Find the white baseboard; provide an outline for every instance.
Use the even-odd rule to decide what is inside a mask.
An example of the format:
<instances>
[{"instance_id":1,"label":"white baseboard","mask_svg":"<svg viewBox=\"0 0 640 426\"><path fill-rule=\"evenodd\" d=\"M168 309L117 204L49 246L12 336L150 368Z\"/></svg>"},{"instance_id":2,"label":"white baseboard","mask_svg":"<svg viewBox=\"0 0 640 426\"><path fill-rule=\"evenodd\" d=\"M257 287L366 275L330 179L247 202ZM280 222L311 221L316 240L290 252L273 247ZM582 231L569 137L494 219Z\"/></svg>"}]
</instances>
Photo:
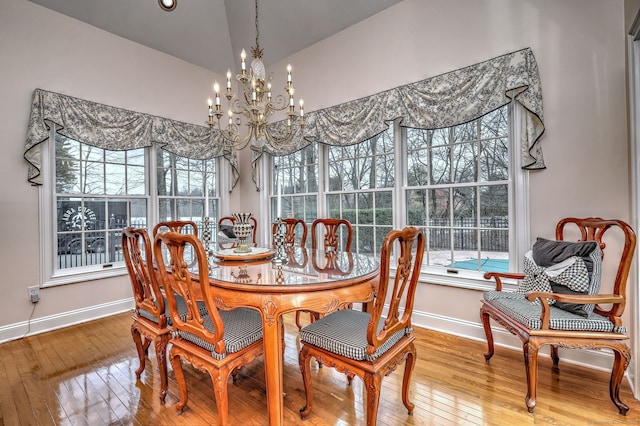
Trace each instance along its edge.
<instances>
[{"instance_id":1,"label":"white baseboard","mask_svg":"<svg viewBox=\"0 0 640 426\"><path fill-rule=\"evenodd\" d=\"M480 322L471 322L449 317L442 316L414 310L412 317L412 325L479 341L486 342L483 326ZM561 363L570 363L610 373L613 365L613 351L581 350L560 348L559 352ZM511 334L503 328L499 327L492 327L495 346L522 351L522 344L519 338ZM543 352L544 348L540 352L540 356L550 357L548 350Z\"/></svg>"},{"instance_id":2,"label":"white baseboard","mask_svg":"<svg viewBox=\"0 0 640 426\"><path fill-rule=\"evenodd\" d=\"M49 316L37 318L27 321L7 325L0 328L0 343L11 340L19 339L28 336L65 327L76 324L132 310L134 306L134 302L133 297L121 300L107 303Z\"/></svg>"}]
</instances>

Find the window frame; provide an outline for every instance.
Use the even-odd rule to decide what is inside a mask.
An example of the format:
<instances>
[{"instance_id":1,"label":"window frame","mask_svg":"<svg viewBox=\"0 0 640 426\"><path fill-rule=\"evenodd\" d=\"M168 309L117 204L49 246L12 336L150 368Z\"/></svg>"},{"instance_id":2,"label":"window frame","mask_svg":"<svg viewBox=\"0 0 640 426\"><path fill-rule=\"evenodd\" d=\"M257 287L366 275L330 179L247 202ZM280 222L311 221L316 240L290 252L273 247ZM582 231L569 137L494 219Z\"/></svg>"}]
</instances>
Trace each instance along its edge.
<instances>
[{"instance_id":1,"label":"window frame","mask_svg":"<svg viewBox=\"0 0 640 426\"><path fill-rule=\"evenodd\" d=\"M52 122L48 139L43 143L42 154L42 163L43 183L39 188L38 196L39 202L39 254L40 258L39 267L39 286L43 288L126 275L128 272L124 261L60 269L55 266L57 254L57 225L56 221L57 211L57 199L55 191L56 176L55 165L55 144L56 126ZM152 224L158 223L159 217L159 197L157 193L157 150L162 148L155 144L144 149L145 160L146 194L135 198L145 198L147 202L147 221L149 232ZM217 199L217 206L228 202L229 194L225 191L221 191L228 183L228 165L216 158L217 187L215 189L216 197L209 197L210 202Z\"/></svg>"}]
</instances>

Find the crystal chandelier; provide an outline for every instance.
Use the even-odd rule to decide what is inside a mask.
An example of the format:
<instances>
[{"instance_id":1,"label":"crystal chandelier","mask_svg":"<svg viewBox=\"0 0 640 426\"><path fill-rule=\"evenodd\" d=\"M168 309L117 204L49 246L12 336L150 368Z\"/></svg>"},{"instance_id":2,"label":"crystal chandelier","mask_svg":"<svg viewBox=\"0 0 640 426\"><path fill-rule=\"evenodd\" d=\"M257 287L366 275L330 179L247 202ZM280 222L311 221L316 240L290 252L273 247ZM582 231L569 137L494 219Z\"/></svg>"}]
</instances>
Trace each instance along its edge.
<instances>
[{"instance_id":1,"label":"crystal chandelier","mask_svg":"<svg viewBox=\"0 0 640 426\"><path fill-rule=\"evenodd\" d=\"M225 96L229 104L227 128L223 129L220 121L224 114L221 107L220 87L217 80L214 85L215 100L208 98L208 125L212 130L217 126L225 144L234 149L241 150L245 148L253 138L262 147L265 143L276 149L280 149L297 144L302 135L304 127L304 102L300 98L299 105L299 112L295 111L294 89L292 79L291 65L287 65L287 81L285 89L286 97L282 95L272 96L271 75L267 81L265 67L261 59L263 51L259 44L258 0L255 0L255 7L256 45L251 49L253 58L248 70L246 64L246 53L244 48L241 53L241 73L237 75L236 79L239 83L239 94L234 94L232 88L232 77L231 70L227 71ZM274 112L286 111L287 120L277 130L268 123ZM241 137L237 117L244 115L248 129L245 135Z\"/></svg>"}]
</instances>

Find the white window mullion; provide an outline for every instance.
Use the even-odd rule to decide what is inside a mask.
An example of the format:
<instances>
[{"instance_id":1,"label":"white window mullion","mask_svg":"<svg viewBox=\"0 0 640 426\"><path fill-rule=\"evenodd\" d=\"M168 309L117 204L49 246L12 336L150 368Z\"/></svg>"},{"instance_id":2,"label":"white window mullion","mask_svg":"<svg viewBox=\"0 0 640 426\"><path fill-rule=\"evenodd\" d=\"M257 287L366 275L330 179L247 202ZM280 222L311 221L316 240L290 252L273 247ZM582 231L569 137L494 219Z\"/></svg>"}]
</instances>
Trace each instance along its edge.
<instances>
[{"instance_id":1,"label":"white window mullion","mask_svg":"<svg viewBox=\"0 0 640 426\"><path fill-rule=\"evenodd\" d=\"M159 211L158 182L157 176L158 172L157 156L157 150L160 149L157 144L153 144L151 147L145 150L146 162L148 164L147 171L147 194L146 198L147 202L147 211L148 221L147 228L153 228L150 224L155 224L159 222Z\"/></svg>"}]
</instances>

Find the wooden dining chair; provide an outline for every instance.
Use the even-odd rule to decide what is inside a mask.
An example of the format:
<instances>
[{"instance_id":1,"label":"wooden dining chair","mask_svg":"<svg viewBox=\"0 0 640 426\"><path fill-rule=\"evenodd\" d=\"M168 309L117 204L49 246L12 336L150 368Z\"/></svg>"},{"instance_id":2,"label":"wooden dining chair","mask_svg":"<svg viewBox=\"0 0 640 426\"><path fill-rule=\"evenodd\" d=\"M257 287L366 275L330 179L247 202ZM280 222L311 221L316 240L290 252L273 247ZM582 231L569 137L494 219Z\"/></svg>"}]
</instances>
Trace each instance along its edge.
<instances>
[{"instance_id":1,"label":"wooden dining chair","mask_svg":"<svg viewBox=\"0 0 640 426\"><path fill-rule=\"evenodd\" d=\"M353 228L350 222L346 219L334 218L320 218L313 221L311 227L312 249L317 251L319 246L326 252L336 251L340 249L346 252L350 252L353 238ZM309 313L309 321L312 322L321 316L319 313L301 310L296 312L295 322L299 330L302 328L302 313ZM322 245L319 244L320 235L322 238ZM342 235L346 235L346 242L344 236L341 238ZM345 243L341 244L342 240Z\"/></svg>"},{"instance_id":2,"label":"wooden dining chair","mask_svg":"<svg viewBox=\"0 0 640 426\"><path fill-rule=\"evenodd\" d=\"M158 267L165 290L173 325L173 336L170 341L171 345L169 357L180 389L180 399L175 408L180 414L188 401L187 385L182 367L182 362L190 364L198 370L208 373L212 381L218 414L218 424L223 425L228 424L228 399L227 390L229 375L235 376L236 369L247 364L263 353L262 330L261 316L258 311L246 308L240 308L227 311L220 310L208 278L208 265L205 251L199 239L193 235L174 232L158 233L155 239L154 252L156 258L160 258L164 247L169 254L169 267ZM195 252L197 261L197 274L191 274L184 253L188 246ZM177 301L180 297L186 301L188 313L182 316L178 310ZM196 306L199 300L204 300L207 313L202 313Z\"/></svg>"},{"instance_id":3,"label":"wooden dining chair","mask_svg":"<svg viewBox=\"0 0 640 426\"><path fill-rule=\"evenodd\" d=\"M305 247L308 231L305 221L301 219L293 218L286 218L281 220L284 225L284 241L285 247ZM275 235L277 231L275 222L272 227L272 235ZM299 242L296 244L296 236L297 232L300 237Z\"/></svg>"},{"instance_id":4,"label":"wooden dining chair","mask_svg":"<svg viewBox=\"0 0 640 426\"><path fill-rule=\"evenodd\" d=\"M350 252L353 238L353 228L350 222L346 219L334 218L320 218L313 221L311 227L312 249L337 250ZM319 239L322 234L322 245L319 244Z\"/></svg>"},{"instance_id":5,"label":"wooden dining chair","mask_svg":"<svg viewBox=\"0 0 640 426\"><path fill-rule=\"evenodd\" d=\"M168 324L165 308L165 301L153 270L152 250L150 240L146 230L127 227L122 231L122 245L124 257L132 286L135 304L131 329L132 336L137 350L140 366L135 372L138 380L145 368L145 361L150 343L154 343L157 362L160 373L160 402L164 403L167 393L167 368L166 351L171 331Z\"/></svg>"},{"instance_id":6,"label":"wooden dining chair","mask_svg":"<svg viewBox=\"0 0 640 426\"><path fill-rule=\"evenodd\" d=\"M232 216L222 216L218 221L218 230L224 225L228 225L233 226L235 223L235 218ZM252 216L249 220L250 220L253 226L252 235L252 242L255 247L257 244L257 222L256 218Z\"/></svg>"},{"instance_id":7,"label":"wooden dining chair","mask_svg":"<svg viewBox=\"0 0 640 426\"><path fill-rule=\"evenodd\" d=\"M310 414L313 404L313 391L310 361L312 357L325 365L347 374L349 384L355 375L364 381L366 392L366 425L376 426L382 379L404 361L405 365L402 387L402 400L410 416L415 406L409 399L410 380L416 360L416 351L411 321L415 294L421 268L424 249L424 234L418 227L408 227L401 230L391 230L383 241L380 258L380 277L377 296L371 313L348 309L339 310L325 316L303 328L300 333L301 348L298 356L306 394L306 405L299 411L303 420ZM392 279L391 272L392 254L397 258L397 266ZM388 310L384 318L385 303L388 299Z\"/></svg>"}]
</instances>

